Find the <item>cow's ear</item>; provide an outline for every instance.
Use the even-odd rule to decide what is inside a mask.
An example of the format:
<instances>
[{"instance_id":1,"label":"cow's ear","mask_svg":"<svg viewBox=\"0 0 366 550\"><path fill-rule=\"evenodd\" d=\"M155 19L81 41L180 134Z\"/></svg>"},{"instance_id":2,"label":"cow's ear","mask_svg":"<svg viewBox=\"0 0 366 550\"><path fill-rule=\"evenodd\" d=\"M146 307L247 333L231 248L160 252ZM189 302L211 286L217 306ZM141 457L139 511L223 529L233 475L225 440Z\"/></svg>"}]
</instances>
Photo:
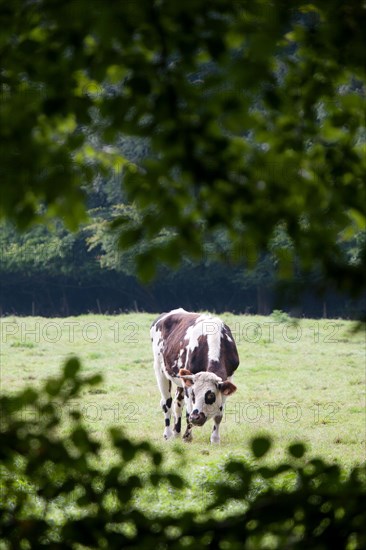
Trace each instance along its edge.
<instances>
[{"instance_id":1,"label":"cow's ear","mask_svg":"<svg viewBox=\"0 0 366 550\"><path fill-rule=\"evenodd\" d=\"M225 381L225 382L219 384L219 390L224 394L222 395L228 396L234 393L237 389L237 388L234 384L229 381Z\"/></svg>"},{"instance_id":2,"label":"cow's ear","mask_svg":"<svg viewBox=\"0 0 366 550\"><path fill-rule=\"evenodd\" d=\"M192 386L194 383L191 377L193 378L193 374L187 369L180 369L179 371L179 375L183 380L185 385L188 387ZM190 377L188 378L185 377Z\"/></svg>"}]
</instances>

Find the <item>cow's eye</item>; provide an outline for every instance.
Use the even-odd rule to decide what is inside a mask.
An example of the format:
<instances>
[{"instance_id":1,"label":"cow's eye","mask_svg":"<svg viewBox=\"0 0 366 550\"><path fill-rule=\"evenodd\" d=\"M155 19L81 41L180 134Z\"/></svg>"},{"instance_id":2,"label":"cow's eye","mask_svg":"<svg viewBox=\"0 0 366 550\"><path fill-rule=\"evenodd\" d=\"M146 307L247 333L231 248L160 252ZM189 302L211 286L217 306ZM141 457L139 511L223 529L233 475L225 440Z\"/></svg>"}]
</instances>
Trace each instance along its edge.
<instances>
[{"instance_id":1,"label":"cow's eye","mask_svg":"<svg viewBox=\"0 0 366 550\"><path fill-rule=\"evenodd\" d=\"M216 399L215 393L209 390L208 390L205 395L205 403L209 405L214 403Z\"/></svg>"}]
</instances>

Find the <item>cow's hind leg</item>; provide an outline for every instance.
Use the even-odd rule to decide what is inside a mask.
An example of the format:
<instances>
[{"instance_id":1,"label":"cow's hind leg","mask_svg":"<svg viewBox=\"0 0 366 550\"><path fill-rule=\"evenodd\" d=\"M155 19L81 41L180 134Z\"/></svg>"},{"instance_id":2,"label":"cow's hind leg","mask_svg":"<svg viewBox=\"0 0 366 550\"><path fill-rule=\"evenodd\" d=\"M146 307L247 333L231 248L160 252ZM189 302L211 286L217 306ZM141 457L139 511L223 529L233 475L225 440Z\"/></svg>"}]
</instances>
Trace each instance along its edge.
<instances>
[{"instance_id":1,"label":"cow's hind leg","mask_svg":"<svg viewBox=\"0 0 366 550\"><path fill-rule=\"evenodd\" d=\"M183 388L178 387L175 394L174 402L173 406L174 414L174 427L173 434L175 437L179 437L181 432L181 419L183 410L184 398Z\"/></svg>"},{"instance_id":2,"label":"cow's hind leg","mask_svg":"<svg viewBox=\"0 0 366 550\"><path fill-rule=\"evenodd\" d=\"M171 411L172 403L171 390L172 384L170 380L166 378L163 372L163 366L160 360L156 359L154 362L154 368L157 380L161 395L161 399L160 404L164 414L165 424L164 435L165 440L170 439L173 435L170 425Z\"/></svg>"},{"instance_id":3,"label":"cow's hind leg","mask_svg":"<svg viewBox=\"0 0 366 550\"><path fill-rule=\"evenodd\" d=\"M170 425L171 413L172 402L171 391L171 382L165 378L162 382L161 387L159 383L159 385L162 397L160 403L162 409L164 413L165 424L164 435L163 433L165 439L170 439L173 435Z\"/></svg>"},{"instance_id":4,"label":"cow's hind leg","mask_svg":"<svg viewBox=\"0 0 366 550\"><path fill-rule=\"evenodd\" d=\"M220 443L220 437L219 430L221 422L223 417L225 404L227 398L224 394L222 397L222 404L220 408L220 413L216 416L214 418L214 424L210 439L211 444L212 443ZM227 378L228 381L232 381L233 376Z\"/></svg>"}]
</instances>

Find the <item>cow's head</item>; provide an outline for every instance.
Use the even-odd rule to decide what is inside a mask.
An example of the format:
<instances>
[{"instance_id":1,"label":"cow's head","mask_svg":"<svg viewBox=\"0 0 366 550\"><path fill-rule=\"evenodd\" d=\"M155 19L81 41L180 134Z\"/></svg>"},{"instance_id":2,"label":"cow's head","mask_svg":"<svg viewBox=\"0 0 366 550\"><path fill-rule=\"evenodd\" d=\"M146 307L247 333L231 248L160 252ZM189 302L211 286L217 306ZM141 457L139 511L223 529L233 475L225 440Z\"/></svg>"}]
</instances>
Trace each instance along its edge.
<instances>
[{"instance_id":1,"label":"cow's head","mask_svg":"<svg viewBox=\"0 0 366 550\"><path fill-rule=\"evenodd\" d=\"M234 384L229 381L224 381L214 373L208 372L200 372L196 374L192 374L189 370L180 368L179 375L183 380L185 387L189 389L190 397L192 401L192 411L189 418L190 422L194 425L201 426L205 423L207 419L222 415L223 396L228 396L235 392L237 388Z\"/></svg>"}]
</instances>

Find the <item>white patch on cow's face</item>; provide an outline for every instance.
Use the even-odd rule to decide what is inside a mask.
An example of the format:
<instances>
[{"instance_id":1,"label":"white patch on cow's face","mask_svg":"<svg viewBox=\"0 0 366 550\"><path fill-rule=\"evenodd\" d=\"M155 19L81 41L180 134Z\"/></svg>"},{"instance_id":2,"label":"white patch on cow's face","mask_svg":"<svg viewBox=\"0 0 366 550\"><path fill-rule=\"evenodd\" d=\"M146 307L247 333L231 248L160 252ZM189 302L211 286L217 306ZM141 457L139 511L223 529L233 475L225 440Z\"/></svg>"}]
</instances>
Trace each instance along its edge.
<instances>
[{"instance_id":1,"label":"white patch on cow's face","mask_svg":"<svg viewBox=\"0 0 366 550\"><path fill-rule=\"evenodd\" d=\"M219 384L222 383L222 379L213 373L209 372L201 372L193 375L192 380L193 384L190 388L189 395L190 395L192 415L197 414L201 415L202 412L205 418L203 423L208 419L218 415L222 414L223 395L219 388Z\"/></svg>"}]
</instances>

